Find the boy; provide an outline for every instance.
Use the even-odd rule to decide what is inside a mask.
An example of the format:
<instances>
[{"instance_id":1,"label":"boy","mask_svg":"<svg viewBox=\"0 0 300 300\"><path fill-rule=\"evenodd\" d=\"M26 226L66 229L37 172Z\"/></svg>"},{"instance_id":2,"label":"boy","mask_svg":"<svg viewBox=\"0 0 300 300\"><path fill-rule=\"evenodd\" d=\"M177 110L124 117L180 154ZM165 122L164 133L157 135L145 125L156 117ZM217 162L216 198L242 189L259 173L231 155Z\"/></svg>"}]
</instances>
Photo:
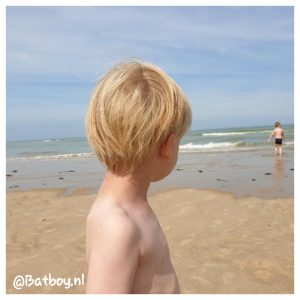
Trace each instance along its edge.
<instances>
[{"instance_id":1,"label":"boy","mask_svg":"<svg viewBox=\"0 0 300 300\"><path fill-rule=\"evenodd\" d=\"M179 148L180 140L191 124L191 111L188 101L179 87L164 71L151 64L134 61L118 64L109 71L98 84L91 98L86 124L88 139L98 159L107 166L107 172L95 201L87 218L86 243L86 252L88 267L86 293L180 293L179 284L171 261L167 242L158 220L147 200L147 191L151 182L161 180L169 174L176 164Z\"/></svg>"},{"instance_id":2,"label":"boy","mask_svg":"<svg viewBox=\"0 0 300 300\"><path fill-rule=\"evenodd\" d=\"M279 154L281 158L282 154L282 144L284 137L284 133L281 127L281 123L277 121L274 126L275 127L272 132L268 140L270 142L271 139L274 135L275 139L274 144L275 145L274 150L274 155L277 156L278 148L279 150Z\"/></svg>"}]
</instances>

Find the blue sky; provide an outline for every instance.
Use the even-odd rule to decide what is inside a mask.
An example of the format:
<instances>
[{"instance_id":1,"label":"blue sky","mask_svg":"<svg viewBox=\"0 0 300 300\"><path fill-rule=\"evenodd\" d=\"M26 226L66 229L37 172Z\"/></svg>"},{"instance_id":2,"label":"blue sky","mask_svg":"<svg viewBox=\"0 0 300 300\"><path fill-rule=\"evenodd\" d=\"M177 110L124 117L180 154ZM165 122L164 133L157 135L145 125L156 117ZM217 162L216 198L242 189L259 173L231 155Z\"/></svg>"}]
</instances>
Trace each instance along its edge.
<instances>
[{"instance_id":1,"label":"blue sky","mask_svg":"<svg viewBox=\"0 0 300 300\"><path fill-rule=\"evenodd\" d=\"M193 112L193 129L202 129L273 124L277 119L284 123L293 123L293 75L294 69L293 48L294 44L293 19L293 7L202 7L7 7L7 140L84 136L84 119L90 95L95 84L101 75L115 63L125 58L138 58L157 64L171 75L181 86L190 100Z\"/></svg>"}]
</instances>

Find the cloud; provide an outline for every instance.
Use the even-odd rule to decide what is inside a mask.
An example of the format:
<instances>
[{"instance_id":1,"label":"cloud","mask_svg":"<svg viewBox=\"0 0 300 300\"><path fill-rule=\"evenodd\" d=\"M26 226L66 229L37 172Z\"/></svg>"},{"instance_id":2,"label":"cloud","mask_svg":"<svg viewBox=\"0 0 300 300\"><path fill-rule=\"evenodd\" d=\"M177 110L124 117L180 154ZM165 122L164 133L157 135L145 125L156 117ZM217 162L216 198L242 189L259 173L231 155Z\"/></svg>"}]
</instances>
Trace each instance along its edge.
<instances>
[{"instance_id":1,"label":"cloud","mask_svg":"<svg viewBox=\"0 0 300 300\"><path fill-rule=\"evenodd\" d=\"M189 96L194 111L194 122L197 127L202 127L203 112L207 111L207 116L213 117L209 112L214 110L213 94L224 100L219 112L215 111L219 126L226 123L226 115L233 117L231 113L224 114L227 108L226 101L239 106L240 101L239 93L243 93L245 99L251 99L256 107L265 96L272 98L268 91L273 92L274 104L279 103L284 96L290 108L282 107L282 113L292 120L293 116L291 110L293 99L293 8L288 7L142 7L7 7L7 108L8 122L12 124L20 122L17 117L26 122L30 131L30 119L38 119L37 115L47 106L49 113L44 116L44 122L54 120L62 119L65 114L74 123L82 121L88 98L93 86L100 76L113 64L123 58L130 57L141 58L159 65L169 73L182 87ZM251 111L251 103L244 102L245 110L241 114ZM268 115L269 109L263 107L260 114ZM204 97L208 100L199 108L199 101ZM12 133L8 129L8 136ZM73 105L77 108L72 110Z\"/></svg>"}]
</instances>

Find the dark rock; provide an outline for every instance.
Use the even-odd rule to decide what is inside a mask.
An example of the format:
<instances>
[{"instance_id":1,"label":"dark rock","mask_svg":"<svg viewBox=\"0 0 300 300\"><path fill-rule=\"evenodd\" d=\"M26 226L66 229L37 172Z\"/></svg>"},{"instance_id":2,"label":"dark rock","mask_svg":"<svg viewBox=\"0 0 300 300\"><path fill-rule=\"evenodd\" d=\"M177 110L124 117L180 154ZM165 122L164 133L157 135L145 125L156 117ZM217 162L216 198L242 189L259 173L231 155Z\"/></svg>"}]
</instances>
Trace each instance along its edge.
<instances>
[{"instance_id":1,"label":"dark rock","mask_svg":"<svg viewBox=\"0 0 300 300\"><path fill-rule=\"evenodd\" d=\"M60 181L61 180L65 179L63 177L59 177Z\"/></svg>"},{"instance_id":2,"label":"dark rock","mask_svg":"<svg viewBox=\"0 0 300 300\"><path fill-rule=\"evenodd\" d=\"M294 171L294 168L289 169L292 171Z\"/></svg>"},{"instance_id":3,"label":"dark rock","mask_svg":"<svg viewBox=\"0 0 300 300\"><path fill-rule=\"evenodd\" d=\"M264 174L266 175L271 175L273 173L268 172L266 173Z\"/></svg>"},{"instance_id":4,"label":"dark rock","mask_svg":"<svg viewBox=\"0 0 300 300\"><path fill-rule=\"evenodd\" d=\"M178 168L176 168L176 171L180 171L184 169Z\"/></svg>"},{"instance_id":5,"label":"dark rock","mask_svg":"<svg viewBox=\"0 0 300 300\"><path fill-rule=\"evenodd\" d=\"M199 174L200 173L204 172L202 170L198 170Z\"/></svg>"},{"instance_id":6,"label":"dark rock","mask_svg":"<svg viewBox=\"0 0 300 300\"><path fill-rule=\"evenodd\" d=\"M254 178L250 180L255 181L257 180Z\"/></svg>"},{"instance_id":7,"label":"dark rock","mask_svg":"<svg viewBox=\"0 0 300 300\"><path fill-rule=\"evenodd\" d=\"M11 172L16 173L18 172L18 170L14 170Z\"/></svg>"},{"instance_id":8,"label":"dark rock","mask_svg":"<svg viewBox=\"0 0 300 300\"><path fill-rule=\"evenodd\" d=\"M14 175L10 174L6 174L6 177L12 177Z\"/></svg>"}]
</instances>

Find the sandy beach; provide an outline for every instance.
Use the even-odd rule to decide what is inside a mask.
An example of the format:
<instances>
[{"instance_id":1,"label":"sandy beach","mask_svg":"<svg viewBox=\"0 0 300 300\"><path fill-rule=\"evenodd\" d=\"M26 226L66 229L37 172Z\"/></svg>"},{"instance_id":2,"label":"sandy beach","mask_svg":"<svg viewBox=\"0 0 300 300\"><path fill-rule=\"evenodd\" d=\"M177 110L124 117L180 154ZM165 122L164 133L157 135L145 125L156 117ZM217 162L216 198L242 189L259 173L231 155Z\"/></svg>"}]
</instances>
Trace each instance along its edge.
<instances>
[{"instance_id":1,"label":"sandy beach","mask_svg":"<svg viewBox=\"0 0 300 300\"><path fill-rule=\"evenodd\" d=\"M169 243L171 256L179 279L182 293L293 293L293 247L294 151L286 151L282 159L275 158L266 151L245 151L226 153L186 154L180 153L177 165L171 174L164 180L151 184L149 192L149 203L157 215ZM17 289L12 286L16 275L28 275L37 280L50 273L53 278L70 278L86 276L85 247L85 220L106 171L94 157L79 159L16 161L7 163L7 216L6 220L7 240L7 293L84 293L84 285L78 283L66 289L63 284L54 286L42 284Z\"/></svg>"},{"instance_id":2,"label":"sandy beach","mask_svg":"<svg viewBox=\"0 0 300 300\"><path fill-rule=\"evenodd\" d=\"M192 165L198 170L198 165L188 163L196 158L192 156L184 161L180 158L176 168L185 170L174 170L169 180L153 188L150 193L149 202L159 219L170 246L171 257L179 279L182 293L293 293L293 192L285 182L286 178L293 180L292 161L286 157L281 177L277 178L276 174L266 175L267 169L261 173L256 171L257 189L247 190L244 195L238 194L240 189L232 178L243 173L243 168L230 167L231 172L218 177L228 182L214 180L220 187L211 188L209 184L214 168L211 163L211 173L206 183L209 189L180 186L189 183L184 175L192 172ZM64 187L32 189L30 185L25 188L24 180L19 179L24 188L12 191L8 188L7 203L7 293L84 293L84 285L75 285L66 290L63 286L33 286L15 289L13 285L14 276L29 274L34 278L40 278L50 273L52 277L70 278L79 277L86 273L85 252L85 221L90 207L95 197L95 187L75 184L71 188L66 183L75 178L76 174L62 164L60 173L66 178ZM281 194L288 191L285 195L273 196L276 185L269 187L266 180L270 180L270 185L281 179ZM251 171L247 170L250 179L239 176L241 185L253 184ZM203 172L198 172L200 177L209 172L201 163ZM12 173L15 177L23 171L19 164L18 172ZM261 191L261 185L265 185L267 192ZM232 186L236 191L227 192ZM13 184L10 177L8 184ZM272 159L269 164L274 167ZM64 181L57 179L60 184Z\"/></svg>"},{"instance_id":3,"label":"sandy beach","mask_svg":"<svg viewBox=\"0 0 300 300\"><path fill-rule=\"evenodd\" d=\"M86 245L86 220L104 180L103 195L89 219L87 251L91 265L88 292L108 290L131 291L179 291L168 255L169 251L182 294L194 294L198 299L209 294L267 295L295 294L294 281L294 207L298 200L294 193L295 123L297 112L295 78L295 29L297 10L295 4L268 4L258 5L231 1L213 4L164 3L108 4L83 4L35 5L20 1L3 1L2 19L5 24L3 65L2 138L7 144L1 147L6 160L5 233L5 294L74 294L85 295L87 278ZM107 175L107 167L111 170L137 171L131 179ZM147 177L155 181L168 173L177 161L168 177L151 183L147 192L147 200L152 210L144 203L139 203L140 196L146 198ZM110 203L111 198L125 205L121 211ZM140 258L131 246L133 242L140 248ZM140 267L134 277L131 271L133 265ZM105 239L99 238L101 230L106 232ZM133 210L129 200L136 205ZM161 233L158 220L166 238Z\"/></svg>"}]
</instances>

